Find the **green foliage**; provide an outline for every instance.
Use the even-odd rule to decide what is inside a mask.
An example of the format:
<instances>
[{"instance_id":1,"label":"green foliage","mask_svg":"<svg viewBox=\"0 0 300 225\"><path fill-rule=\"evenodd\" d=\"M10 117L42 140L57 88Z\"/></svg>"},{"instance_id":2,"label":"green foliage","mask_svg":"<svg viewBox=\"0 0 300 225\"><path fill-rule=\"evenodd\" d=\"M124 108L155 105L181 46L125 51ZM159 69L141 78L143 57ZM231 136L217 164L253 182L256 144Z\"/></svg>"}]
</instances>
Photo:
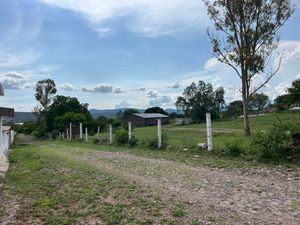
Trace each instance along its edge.
<instances>
[{"instance_id":1,"label":"green foliage","mask_svg":"<svg viewBox=\"0 0 300 225\"><path fill-rule=\"evenodd\" d=\"M197 83L194 82L183 91L183 96L178 97L176 103L175 103L177 108L185 112L185 114L192 117L194 121L204 121L207 112L211 113L213 119L219 117L220 110L225 106L224 95L224 89L221 87L214 91L213 86L209 83L206 84L204 81L200 81Z\"/></svg>"},{"instance_id":2,"label":"green foliage","mask_svg":"<svg viewBox=\"0 0 300 225\"><path fill-rule=\"evenodd\" d=\"M132 136L128 143L130 147L134 147L138 144L139 140L133 135Z\"/></svg>"},{"instance_id":3,"label":"green foliage","mask_svg":"<svg viewBox=\"0 0 300 225\"><path fill-rule=\"evenodd\" d=\"M59 131L55 130L53 130L51 134L52 138L52 139L56 140L59 136L60 132L59 134Z\"/></svg>"},{"instance_id":4,"label":"green foliage","mask_svg":"<svg viewBox=\"0 0 300 225\"><path fill-rule=\"evenodd\" d=\"M42 80L37 82L36 87L36 92L35 97L36 99L40 104L43 108L44 110L48 110L47 109L51 103L54 95L55 95L57 91L56 86L54 81L50 79L45 79L47 80Z\"/></svg>"},{"instance_id":5,"label":"green foliage","mask_svg":"<svg viewBox=\"0 0 300 225\"><path fill-rule=\"evenodd\" d=\"M161 108L157 106L158 107L152 107L145 110L144 113L160 113L166 115L168 115L168 113Z\"/></svg>"},{"instance_id":6,"label":"green foliage","mask_svg":"<svg viewBox=\"0 0 300 225\"><path fill-rule=\"evenodd\" d=\"M260 160L265 161L282 161L286 160L289 155L289 150L293 141L292 138L292 128L291 124L283 123L280 120L265 132L259 132L253 136L252 143L252 149L258 156Z\"/></svg>"},{"instance_id":7,"label":"green foliage","mask_svg":"<svg viewBox=\"0 0 300 225\"><path fill-rule=\"evenodd\" d=\"M226 146L226 150L225 152L227 156L232 157L239 157L243 154L243 150L238 141L233 141L235 142L227 143Z\"/></svg>"},{"instance_id":8,"label":"green foliage","mask_svg":"<svg viewBox=\"0 0 300 225\"><path fill-rule=\"evenodd\" d=\"M62 131L64 130L66 126L68 126L71 121L73 125L74 124L79 124L81 121L84 125L87 121L86 115L79 113L68 112L62 115L63 116L58 116L54 118L54 125L53 127L58 130Z\"/></svg>"},{"instance_id":9,"label":"green foliage","mask_svg":"<svg viewBox=\"0 0 300 225\"><path fill-rule=\"evenodd\" d=\"M116 119L114 121L113 119L112 126L114 128L118 128L122 126L122 122L120 120Z\"/></svg>"},{"instance_id":10,"label":"green foliage","mask_svg":"<svg viewBox=\"0 0 300 225\"><path fill-rule=\"evenodd\" d=\"M187 212L184 208L183 205L179 204L177 204L176 207L172 208L171 211L172 215L175 217L181 218L182 217L186 216Z\"/></svg>"},{"instance_id":11,"label":"green foliage","mask_svg":"<svg viewBox=\"0 0 300 225\"><path fill-rule=\"evenodd\" d=\"M146 141L145 139L144 142L145 146L149 148L156 149L158 148L158 137L156 136L149 136L151 137L147 137ZM168 137L166 133L164 132L162 135L162 144L161 149L166 148L166 147L168 144Z\"/></svg>"},{"instance_id":12,"label":"green foliage","mask_svg":"<svg viewBox=\"0 0 300 225\"><path fill-rule=\"evenodd\" d=\"M298 79L292 82L292 87L288 88L288 93L290 94L292 103L295 104L300 104L300 79Z\"/></svg>"},{"instance_id":13,"label":"green foliage","mask_svg":"<svg viewBox=\"0 0 300 225\"><path fill-rule=\"evenodd\" d=\"M107 118L103 116L99 116L95 121L95 123L97 127L99 126L101 131L103 131L107 129L108 124L108 120Z\"/></svg>"},{"instance_id":14,"label":"green foliage","mask_svg":"<svg viewBox=\"0 0 300 225\"><path fill-rule=\"evenodd\" d=\"M127 131L123 129L120 129L116 131L115 134L114 138L117 145L123 145L128 144L128 135Z\"/></svg>"},{"instance_id":15,"label":"green foliage","mask_svg":"<svg viewBox=\"0 0 300 225\"><path fill-rule=\"evenodd\" d=\"M288 95L282 95L277 97L274 101L274 106L276 107L277 111L282 112L288 110L292 103L291 95L287 94Z\"/></svg>"},{"instance_id":16,"label":"green foliage","mask_svg":"<svg viewBox=\"0 0 300 225\"><path fill-rule=\"evenodd\" d=\"M118 119L123 120L124 120L130 116L136 113L138 113L140 112L136 109L127 109L123 111L119 111L116 116Z\"/></svg>"},{"instance_id":17,"label":"green foliage","mask_svg":"<svg viewBox=\"0 0 300 225\"><path fill-rule=\"evenodd\" d=\"M36 128L36 124L32 122L27 122L23 124L19 131L21 133L28 135L32 133L35 129Z\"/></svg>"},{"instance_id":18,"label":"green foliage","mask_svg":"<svg viewBox=\"0 0 300 225\"><path fill-rule=\"evenodd\" d=\"M226 115L230 117L237 117L243 114L243 102L239 100L235 101L234 101L230 103L229 104L227 108Z\"/></svg>"},{"instance_id":19,"label":"green foliage","mask_svg":"<svg viewBox=\"0 0 300 225\"><path fill-rule=\"evenodd\" d=\"M54 125L58 125L57 123L55 124L55 118L62 116L67 113L77 113L72 115L82 115L85 116L87 122L93 119L88 109L88 104L83 104L79 102L77 98L73 97L59 96L59 95L54 98L53 102L49 108L49 109L46 116L46 121L48 129L51 130L55 129ZM73 118L77 123L79 118L76 118L77 117Z\"/></svg>"},{"instance_id":20,"label":"green foliage","mask_svg":"<svg viewBox=\"0 0 300 225\"><path fill-rule=\"evenodd\" d=\"M261 112L263 112L262 111L269 101L269 97L266 95L262 93L254 93L249 99L249 106L252 111Z\"/></svg>"},{"instance_id":21,"label":"green foliage","mask_svg":"<svg viewBox=\"0 0 300 225\"><path fill-rule=\"evenodd\" d=\"M241 80L241 90L243 98L245 115L244 118L244 131L246 135L250 135L250 129L248 115L248 108L249 96L265 86L276 73L269 73L267 77L263 77L266 69L271 59L273 53L277 47L279 42L279 30L292 15L295 9L294 5L291 0L282 0L278 1L274 0L266 1L260 0L256 1L252 0L204 0L209 17L215 29L208 29L208 35L211 41L214 55L217 60L227 65L235 70L236 74ZM262 81L257 85L254 81L260 80L261 77ZM279 60L278 65L279 69L281 60Z\"/></svg>"}]
</instances>

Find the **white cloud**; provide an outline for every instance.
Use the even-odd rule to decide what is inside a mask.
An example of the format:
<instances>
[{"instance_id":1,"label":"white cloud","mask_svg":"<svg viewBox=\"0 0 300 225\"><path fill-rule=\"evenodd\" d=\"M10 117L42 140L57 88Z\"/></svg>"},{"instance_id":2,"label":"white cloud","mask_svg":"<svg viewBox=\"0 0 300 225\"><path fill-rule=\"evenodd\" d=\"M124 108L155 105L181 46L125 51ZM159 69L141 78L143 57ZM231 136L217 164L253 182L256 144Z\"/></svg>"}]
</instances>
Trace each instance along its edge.
<instances>
[{"instance_id":1,"label":"white cloud","mask_svg":"<svg viewBox=\"0 0 300 225\"><path fill-rule=\"evenodd\" d=\"M198 29L206 26L208 19L202 0L150 0L126 0L118 1L96 0L87 0L83 1L73 0L39 0L45 3L66 9L74 11L78 13L88 20L92 28L96 31L102 33L103 29L111 31L108 25L109 23L117 18L122 19L127 29L133 32L141 33L147 36L160 36L173 34L179 31L190 29Z\"/></svg>"},{"instance_id":2,"label":"white cloud","mask_svg":"<svg viewBox=\"0 0 300 225\"><path fill-rule=\"evenodd\" d=\"M66 91L71 91L75 90L74 86L72 84L68 83L65 83L61 85L60 84L59 89Z\"/></svg>"},{"instance_id":3,"label":"white cloud","mask_svg":"<svg viewBox=\"0 0 300 225\"><path fill-rule=\"evenodd\" d=\"M99 84L92 86L86 86L81 88L83 89L80 89L84 92L97 93L123 93L125 92L120 89L122 88L114 87L113 85L107 84Z\"/></svg>"},{"instance_id":4,"label":"white cloud","mask_svg":"<svg viewBox=\"0 0 300 225\"><path fill-rule=\"evenodd\" d=\"M0 80L5 90L6 89L19 89L30 88L32 87L32 83L30 83L30 80L28 75L21 73L13 71L2 75L0 75Z\"/></svg>"},{"instance_id":5,"label":"white cloud","mask_svg":"<svg viewBox=\"0 0 300 225\"><path fill-rule=\"evenodd\" d=\"M147 90L147 89L143 87L139 87L141 88L136 88L131 90L134 91L143 92Z\"/></svg>"},{"instance_id":6,"label":"white cloud","mask_svg":"<svg viewBox=\"0 0 300 225\"><path fill-rule=\"evenodd\" d=\"M154 98L158 97L159 94L158 91L151 89L153 90L149 90L146 94L147 97Z\"/></svg>"},{"instance_id":7,"label":"white cloud","mask_svg":"<svg viewBox=\"0 0 300 225\"><path fill-rule=\"evenodd\" d=\"M173 89L177 89L181 86L179 82L177 82L179 81L175 82L168 86L168 87Z\"/></svg>"},{"instance_id":8,"label":"white cloud","mask_svg":"<svg viewBox=\"0 0 300 225\"><path fill-rule=\"evenodd\" d=\"M0 51L0 68L13 67L17 67L21 66L28 65L35 61L39 56L38 54L27 53L25 54L14 54Z\"/></svg>"},{"instance_id":9,"label":"white cloud","mask_svg":"<svg viewBox=\"0 0 300 225\"><path fill-rule=\"evenodd\" d=\"M116 110L117 109L122 108L129 108L131 104L130 105L127 99L122 100L120 103L119 103L115 105Z\"/></svg>"},{"instance_id":10,"label":"white cloud","mask_svg":"<svg viewBox=\"0 0 300 225\"><path fill-rule=\"evenodd\" d=\"M152 98L149 102L149 106L151 107L156 106L165 107L169 105L172 101L172 98L170 96L164 95L160 95L162 96L158 96L154 98Z\"/></svg>"}]
</instances>

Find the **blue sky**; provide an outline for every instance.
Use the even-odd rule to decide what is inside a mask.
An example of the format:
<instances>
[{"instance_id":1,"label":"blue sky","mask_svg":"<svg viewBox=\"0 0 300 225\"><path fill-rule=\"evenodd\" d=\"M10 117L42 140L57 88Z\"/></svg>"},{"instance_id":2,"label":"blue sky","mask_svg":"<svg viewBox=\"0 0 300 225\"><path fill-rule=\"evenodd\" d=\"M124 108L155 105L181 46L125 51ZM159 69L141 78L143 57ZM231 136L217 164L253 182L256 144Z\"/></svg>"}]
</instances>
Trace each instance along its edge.
<instances>
[{"instance_id":1,"label":"blue sky","mask_svg":"<svg viewBox=\"0 0 300 225\"><path fill-rule=\"evenodd\" d=\"M78 97L81 102L89 103L90 107L99 109L110 108L129 107L144 108L157 105L167 108L175 108L174 103L185 87L193 81L203 80L212 83L215 87L224 86L227 102L241 98L239 92L240 81L231 69L211 58L211 46L206 33L209 22L206 12L201 0L121 0L117 1L97 0L0 0L0 79L5 89L5 96L0 98L0 106L13 107L18 111L31 111L36 104L34 97L34 85L38 80L49 78L55 80L58 88L58 94ZM273 99L279 94L283 94L293 79L300 78L300 2L296 0L296 12L290 20L280 32L281 40L277 51L284 55L284 60L278 75L262 90ZM258 84L261 79L255 80Z\"/></svg>"}]
</instances>

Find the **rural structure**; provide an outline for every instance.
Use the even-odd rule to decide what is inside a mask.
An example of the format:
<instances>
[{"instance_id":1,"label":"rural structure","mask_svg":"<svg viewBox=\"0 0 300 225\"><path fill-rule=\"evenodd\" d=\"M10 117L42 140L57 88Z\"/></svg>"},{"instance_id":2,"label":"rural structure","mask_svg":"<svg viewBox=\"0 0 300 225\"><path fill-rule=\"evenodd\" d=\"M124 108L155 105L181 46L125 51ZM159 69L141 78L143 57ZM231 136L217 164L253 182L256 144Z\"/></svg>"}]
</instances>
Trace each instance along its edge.
<instances>
[{"instance_id":1,"label":"rural structure","mask_svg":"<svg viewBox=\"0 0 300 225\"><path fill-rule=\"evenodd\" d=\"M9 118L14 117L14 109L10 108L8 108L0 107L0 159L1 159L3 155L7 152L9 148L12 143L14 136L14 131L11 131L10 127L6 126L5 128L3 125L3 121L5 118ZM4 89L1 83L0 84L0 96L4 96Z\"/></svg>"},{"instance_id":2,"label":"rural structure","mask_svg":"<svg viewBox=\"0 0 300 225\"><path fill-rule=\"evenodd\" d=\"M176 125L189 125L193 123L193 122L192 118L176 118Z\"/></svg>"},{"instance_id":3,"label":"rural structure","mask_svg":"<svg viewBox=\"0 0 300 225\"><path fill-rule=\"evenodd\" d=\"M169 117L166 115L158 113L137 113L132 115L126 120L129 122L131 122L133 127L140 127L153 126L157 125L157 120L161 118L161 122L164 126L164 124L169 124Z\"/></svg>"}]
</instances>

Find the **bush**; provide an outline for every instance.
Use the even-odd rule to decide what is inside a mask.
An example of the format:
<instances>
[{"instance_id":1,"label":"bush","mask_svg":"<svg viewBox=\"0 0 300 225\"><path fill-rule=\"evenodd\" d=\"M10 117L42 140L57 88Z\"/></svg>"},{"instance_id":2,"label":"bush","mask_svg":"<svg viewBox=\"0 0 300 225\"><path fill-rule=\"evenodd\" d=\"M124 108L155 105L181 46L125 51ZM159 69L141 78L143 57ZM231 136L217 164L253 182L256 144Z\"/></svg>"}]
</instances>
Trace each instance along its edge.
<instances>
[{"instance_id":1,"label":"bush","mask_svg":"<svg viewBox=\"0 0 300 225\"><path fill-rule=\"evenodd\" d=\"M115 141L117 144L118 145L123 145L128 144L128 135L127 131L123 129L120 129L116 131L115 134Z\"/></svg>"},{"instance_id":2,"label":"bush","mask_svg":"<svg viewBox=\"0 0 300 225\"><path fill-rule=\"evenodd\" d=\"M234 142L230 143L227 143L226 145L226 149L225 153L227 156L234 157L239 157L243 154L243 150L237 141Z\"/></svg>"},{"instance_id":3,"label":"bush","mask_svg":"<svg viewBox=\"0 0 300 225\"><path fill-rule=\"evenodd\" d=\"M260 132L253 136L251 145L254 150L251 150L258 155L260 160L269 162L270 161L280 161L289 157L289 150L293 141L292 138L292 134L291 130L294 128L289 124L284 124L280 121L273 125L270 129L265 132Z\"/></svg>"},{"instance_id":4,"label":"bush","mask_svg":"<svg viewBox=\"0 0 300 225\"><path fill-rule=\"evenodd\" d=\"M147 137L149 138L145 140L145 143L146 147L153 148L153 149L157 149L158 147L158 138L157 136L151 137ZM168 144L168 138L166 134L164 133L163 132L162 139L162 144L161 148L165 148Z\"/></svg>"},{"instance_id":5,"label":"bush","mask_svg":"<svg viewBox=\"0 0 300 225\"><path fill-rule=\"evenodd\" d=\"M51 134L52 138L52 139L56 140L59 135L59 131L55 130L53 130Z\"/></svg>"},{"instance_id":6,"label":"bush","mask_svg":"<svg viewBox=\"0 0 300 225\"><path fill-rule=\"evenodd\" d=\"M146 147L153 148L153 149L158 148L158 138L156 137L148 137L145 141L145 143Z\"/></svg>"},{"instance_id":7,"label":"bush","mask_svg":"<svg viewBox=\"0 0 300 225\"><path fill-rule=\"evenodd\" d=\"M137 145L139 140L134 136L132 136L128 143L130 147L133 147Z\"/></svg>"}]
</instances>

